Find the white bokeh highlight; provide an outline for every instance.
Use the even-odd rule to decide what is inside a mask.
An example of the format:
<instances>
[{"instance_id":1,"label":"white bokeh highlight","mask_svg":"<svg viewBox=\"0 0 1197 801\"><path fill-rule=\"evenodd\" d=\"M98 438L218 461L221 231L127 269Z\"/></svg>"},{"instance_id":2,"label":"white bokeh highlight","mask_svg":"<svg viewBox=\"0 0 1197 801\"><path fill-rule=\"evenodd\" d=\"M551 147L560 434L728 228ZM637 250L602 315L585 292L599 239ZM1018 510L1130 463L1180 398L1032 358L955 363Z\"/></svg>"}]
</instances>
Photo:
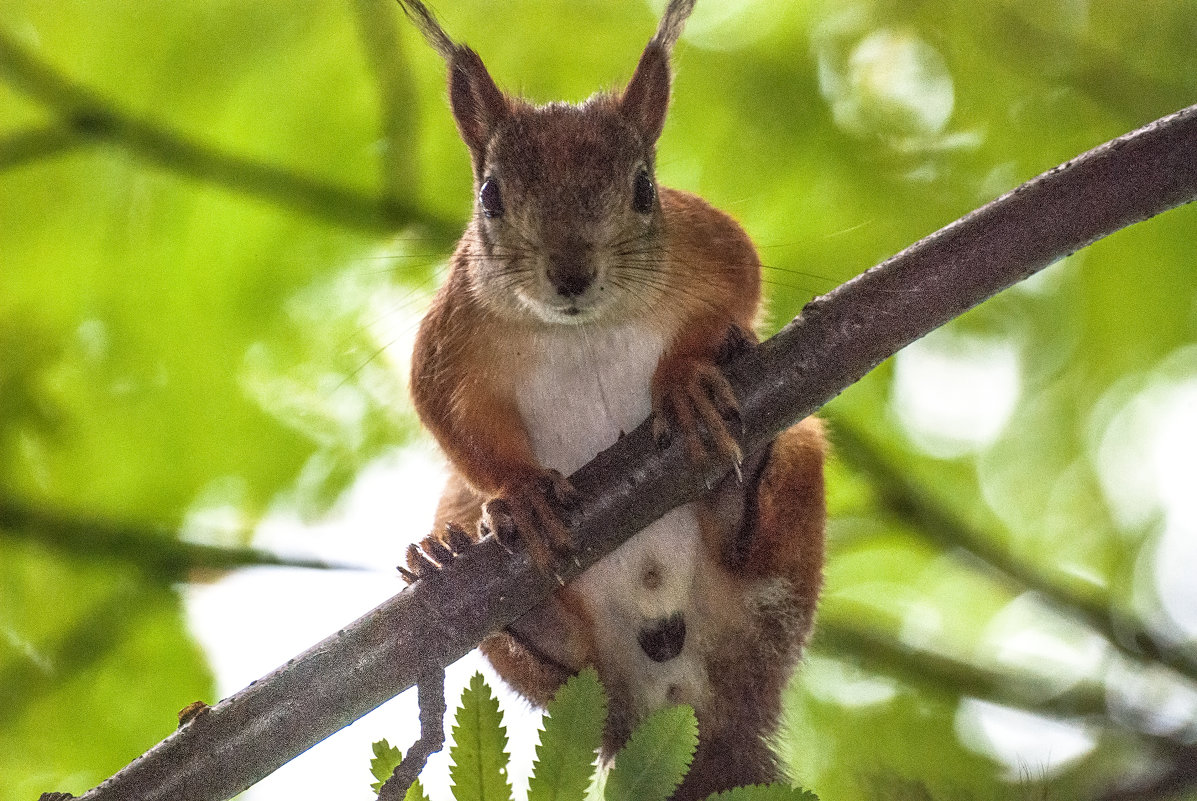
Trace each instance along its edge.
<instances>
[{"instance_id":1,"label":"white bokeh highlight","mask_svg":"<svg viewBox=\"0 0 1197 801\"><path fill-rule=\"evenodd\" d=\"M896 418L911 441L922 451L938 458L952 458L974 454L992 445L1004 431L1017 404L1021 390L1021 362L1018 348L1012 341L956 333L950 328L941 328L902 350L895 356L891 406Z\"/></svg>"}]
</instances>

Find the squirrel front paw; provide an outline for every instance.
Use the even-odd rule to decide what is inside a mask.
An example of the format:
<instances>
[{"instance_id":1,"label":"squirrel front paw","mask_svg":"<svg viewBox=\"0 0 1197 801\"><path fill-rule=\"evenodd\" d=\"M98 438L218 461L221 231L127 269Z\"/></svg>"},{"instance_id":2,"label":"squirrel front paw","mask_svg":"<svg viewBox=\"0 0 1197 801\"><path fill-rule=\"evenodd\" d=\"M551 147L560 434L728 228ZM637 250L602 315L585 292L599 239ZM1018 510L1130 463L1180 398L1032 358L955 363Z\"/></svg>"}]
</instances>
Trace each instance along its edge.
<instances>
[{"instance_id":1,"label":"squirrel front paw","mask_svg":"<svg viewBox=\"0 0 1197 801\"><path fill-rule=\"evenodd\" d=\"M668 370L658 375L654 383L652 433L659 448L669 447L676 434L683 438L688 458L700 463L721 462L739 466L744 458L733 428L742 433L742 424L739 405L728 379L714 362L697 359L689 359L670 365Z\"/></svg>"},{"instance_id":2,"label":"squirrel front paw","mask_svg":"<svg viewBox=\"0 0 1197 801\"><path fill-rule=\"evenodd\" d=\"M407 568L398 565L397 570L409 585L420 579L432 577L448 566L451 561L470 547L474 541L465 530L453 523L447 523L443 534L426 536L418 545L414 543L408 546L406 557Z\"/></svg>"},{"instance_id":3,"label":"squirrel front paw","mask_svg":"<svg viewBox=\"0 0 1197 801\"><path fill-rule=\"evenodd\" d=\"M578 498L578 493L566 478L557 470L542 470L511 482L483 505L479 528L481 537L493 533L502 545L510 550L516 541L522 539L528 548L533 561L542 569L547 569L552 562L552 550L565 551L573 544L572 535L562 520L560 510L574 506Z\"/></svg>"}]
</instances>

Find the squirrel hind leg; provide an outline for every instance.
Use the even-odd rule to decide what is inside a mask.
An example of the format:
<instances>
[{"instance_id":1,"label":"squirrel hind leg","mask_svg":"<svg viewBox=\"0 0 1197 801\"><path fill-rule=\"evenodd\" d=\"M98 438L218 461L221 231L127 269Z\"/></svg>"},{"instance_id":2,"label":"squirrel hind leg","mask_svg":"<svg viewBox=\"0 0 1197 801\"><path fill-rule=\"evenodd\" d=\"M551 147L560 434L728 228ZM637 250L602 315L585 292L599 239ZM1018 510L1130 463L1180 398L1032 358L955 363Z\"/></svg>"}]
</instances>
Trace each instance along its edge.
<instances>
[{"instance_id":1,"label":"squirrel hind leg","mask_svg":"<svg viewBox=\"0 0 1197 801\"><path fill-rule=\"evenodd\" d=\"M822 583L826 510L823 469L827 450L822 421L810 416L780 434L773 443L771 456L762 473L756 496L757 528L750 544L746 568L755 572L788 578L802 592L809 593L812 608Z\"/></svg>"},{"instance_id":2,"label":"squirrel hind leg","mask_svg":"<svg viewBox=\"0 0 1197 801\"><path fill-rule=\"evenodd\" d=\"M821 420L810 417L783 432L769 445L745 461L742 471L742 484L734 473L724 479L708 499L718 520L718 551L727 570L747 578L783 578L810 589L816 596L821 583L826 512L824 495L823 466L826 448Z\"/></svg>"}]
</instances>

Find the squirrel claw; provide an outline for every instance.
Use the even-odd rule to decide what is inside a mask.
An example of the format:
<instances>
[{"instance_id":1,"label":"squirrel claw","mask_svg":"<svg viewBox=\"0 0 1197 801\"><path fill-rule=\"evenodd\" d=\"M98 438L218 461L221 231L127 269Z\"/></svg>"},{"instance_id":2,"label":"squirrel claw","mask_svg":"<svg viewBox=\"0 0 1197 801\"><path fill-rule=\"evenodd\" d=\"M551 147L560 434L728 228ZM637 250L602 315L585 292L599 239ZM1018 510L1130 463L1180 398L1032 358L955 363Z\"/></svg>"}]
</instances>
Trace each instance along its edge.
<instances>
[{"instance_id":1,"label":"squirrel claw","mask_svg":"<svg viewBox=\"0 0 1197 801\"><path fill-rule=\"evenodd\" d=\"M473 539L457 524L450 522L445 525L444 534L440 536L432 535L426 537L418 543L409 545L406 552L406 566L401 565L396 568L403 579L410 585L423 578L430 578L449 566L454 559L473 545Z\"/></svg>"},{"instance_id":2,"label":"squirrel claw","mask_svg":"<svg viewBox=\"0 0 1197 801\"><path fill-rule=\"evenodd\" d=\"M447 566L454 558L454 552L444 543L438 539L429 537L424 540L423 545L425 551L443 568Z\"/></svg>"},{"instance_id":3,"label":"squirrel claw","mask_svg":"<svg viewBox=\"0 0 1197 801\"><path fill-rule=\"evenodd\" d=\"M504 498L500 497L487 502L483 508L483 517L479 524L484 527L498 539L501 544L510 549L518 533L518 529L510 511L509 505Z\"/></svg>"},{"instance_id":4,"label":"squirrel claw","mask_svg":"<svg viewBox=\"0 0 1197 801\"><path fill-rule=\"evenodd\" d=\"M562 520L552 501L566 507L576 503L580 496L565 477L555 470L547 470L522 481L515 482L483 505L479 529L493 533L504 548L511 551L517 539L524 542L534 562L542 569L547 570L553 562L553 551L566 551L572 544L572 536Z\"/></svg>"},{"instance_id":5,"label":"squirrel claw","mask_svg":"<svg viewBox=\"0 0 1197 801\"><path fill-rule=\"evenodd\" d=\"M675 430L681 434L689 459L699 463L722 462L737 466L744 460L738 440L744 429L740 407L730 383L714 363L695 360L680 375L674 373L674 382L654 395L653 435L659 447L667 447Z\"/></svg>"},{"instance_id":6,"label":"squirrel claw","mask_svg":"<svg viewBox=\"0 0 1197 801\"><path fill-rule=\"evenodd\" d=\"M452 522L445 523L445 537L449 548L455 556L459 555L470 547L474 541L466 531L457 524Z\"/></svg>"},{"instance_id":7,"label":"squirrel claw","mask_svg":"<svg viewBox=\"0 0 1197 801\"><path fill-rule=\"evenodd\" d=\"M756 344L757 340L754 334L738 325L732 324L729 328L720 346L715 360L718 365L722 366L726 365L750 349Z\"/></svg>"},{"instance_id":8,"label":"squirrel claw","mask_svg":"<svg viewBox=\"0 0 1197 801\"><path fill-rule=\"evenodd\" d=\"M426 550L413 543L408 546L406 553L407 568L399 567L400 574L410 585L418 580L434 576L443 567Z\"/></svg>"},{"instance_id":9,"label":"squirrel claw","mask_svg":"<svg viewBox=\"0 0 1197 801\"><path fill-rule=\"evenodd\" d=\"M668 449L672 442L672 433L668 422L664 414L658 414L654 416L652 424L652 435L656 445L659 450L664 450Z\"/></svg>"},{"instance_id":10,"label":"squirrel claw","mask_svg":"<svg viewBox=\"0 0 1197 801\"><path fill-rule=\"evenodd\" d=\"M577 505L581 498L581 494L562 473L554 469L545 470L545 475L554 498L563 508L571 508Z\"/></svg>"}]
</instances>

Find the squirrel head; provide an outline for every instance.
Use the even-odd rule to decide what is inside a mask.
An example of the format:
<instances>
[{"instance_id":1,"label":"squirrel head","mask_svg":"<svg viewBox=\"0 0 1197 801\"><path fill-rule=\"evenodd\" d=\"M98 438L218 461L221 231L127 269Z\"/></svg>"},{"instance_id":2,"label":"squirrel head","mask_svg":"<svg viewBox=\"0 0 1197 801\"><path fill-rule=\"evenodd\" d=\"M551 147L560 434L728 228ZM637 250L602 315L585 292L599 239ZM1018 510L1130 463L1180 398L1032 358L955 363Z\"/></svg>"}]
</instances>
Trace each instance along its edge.
<instances>
[{"instance_id":1,"label":"squirrel head","mask_svg":"<svg viewBox=\"0 0 1197 801\"><path fill-rule=\"evenodd\" d=\"M471 154L475 194L474 215L466 235L469 276L474 295L498 312L554 324L578 323L651 309L654 297L662 293L663 219L654 172L656 143L663 129L670 96L670 53L696 0L673 0L644 52L629 83L621 93L599 93L579 105L560 103L536 106L502 93L473 49L451 41L421 1L399 0L448 65L450 102L458 129Z\"/></svg>"}]
</instances>

